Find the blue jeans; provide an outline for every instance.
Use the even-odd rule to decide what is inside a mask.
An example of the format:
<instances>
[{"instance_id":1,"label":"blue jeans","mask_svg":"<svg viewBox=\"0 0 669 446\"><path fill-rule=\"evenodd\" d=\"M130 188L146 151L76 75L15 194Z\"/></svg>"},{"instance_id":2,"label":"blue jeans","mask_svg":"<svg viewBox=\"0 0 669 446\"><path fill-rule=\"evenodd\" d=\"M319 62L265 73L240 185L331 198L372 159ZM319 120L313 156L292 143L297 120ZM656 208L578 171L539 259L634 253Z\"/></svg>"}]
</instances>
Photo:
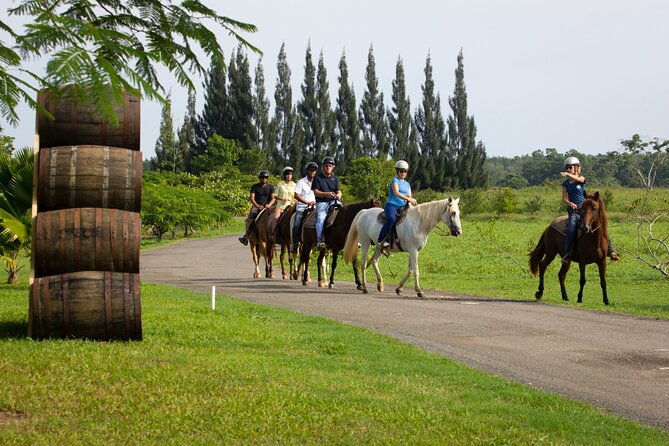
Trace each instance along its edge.
<instances>
[{"instance_id":1,"label":"blue jeans","mask_svg":"<svg viewBox=\"0 0 669 446\"><path fill-rule=\"evenodd\" d=\"M317 241L323 241L323 233L325 221L327 214L330 205L334 204L336 200L333 200L325 202L316 202L316 208L317 216L316 227Z\"/></svg>"},{"instance_id":2,"label":"blue jeans","mask_svg":"<svg viewBox=\"0 0 669 446\"><path fill-rule=\"evenodd\" d=\"M395 205L390 203L386 203L384 210L386 218L385 222L379 234L378 239L379 243L383 242L390 231L396 220L397 214L400 206Z\"/></svg>"},{"instance_id":3,"label":"blue jeans","mask_svg":"<svg viewBox=\"0 0 669 446\"><path fill-rule=\"evenodd\" d=\"M575 240L579 225L582 219L582 213L578 210L570 210L568 219L567 232L564 244L563 256L569 255L573 245L573 241Z\"/></svg>"},{"instance_id":4,"label":"blue jeans","mask_svg":"<svg viewBox=\"0 0 669 446\"><path fill-rule=\"evenodd\" d=\"M292 234L291 233L292 251L296 253L297 249L299 240L299 232L304 215L304 211L296 211L293 223Z\"/></svg>"}]
</instances>

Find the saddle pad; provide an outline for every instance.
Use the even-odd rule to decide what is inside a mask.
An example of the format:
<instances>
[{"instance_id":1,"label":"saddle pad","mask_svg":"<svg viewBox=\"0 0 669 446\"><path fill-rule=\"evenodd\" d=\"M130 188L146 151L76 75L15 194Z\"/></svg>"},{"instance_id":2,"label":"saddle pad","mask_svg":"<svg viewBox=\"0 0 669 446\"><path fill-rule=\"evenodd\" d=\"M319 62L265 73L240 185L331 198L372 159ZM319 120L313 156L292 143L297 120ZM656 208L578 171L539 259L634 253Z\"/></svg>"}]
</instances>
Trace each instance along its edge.
<instances>
[{"instance_id":1,"label":"saddle pad","mask_svg":"<svg viewBox=\"0 0 669 446\"><path fill-rule=\"evenodd\" d=\"M308 228L316 228L317 212L313 211L306 216L303 221L303 227ZM331 213L327 219L325 223L325 227L327 228L333 225L340 208L336 207Z\"/></svg>"},{"instance_id":2,"label":"saddle pad","mask_svg":"<svg viewBox=\"0 0 669 446\"><path fill-rule=\"evenodd\" d=\"M552 227L560 233L566 237L568 220L568 216L564 215L556 218L550 225ZM576 237L580 237L582 233L581 229L579 226Z\"/></svg>"},{"instance_id":3,"label":"saddle pad","mask_svg":"<svg viewBox=\"0 0 669 446\"><path fill-rule=\"evenodd\" d=\"M401 207L398 211L396 218L395 225L397 225L401 223L405 218L407 214L406 209L407 211L407 207ZM386 220L386 216L384 211L382 211L377 217L378 222L382 224L384 224Z\"/></svg>"}]
</instances>

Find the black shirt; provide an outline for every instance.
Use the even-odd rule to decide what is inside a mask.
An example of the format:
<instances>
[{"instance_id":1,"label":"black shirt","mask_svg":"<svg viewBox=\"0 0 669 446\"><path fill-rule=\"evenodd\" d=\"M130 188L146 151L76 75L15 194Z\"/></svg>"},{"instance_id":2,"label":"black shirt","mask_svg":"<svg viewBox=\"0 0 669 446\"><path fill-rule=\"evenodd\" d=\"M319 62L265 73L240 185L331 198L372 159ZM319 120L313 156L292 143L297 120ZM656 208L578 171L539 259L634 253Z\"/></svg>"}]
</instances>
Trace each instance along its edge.
<instances>
[{"instance_id":1,"label":"black shirt","mask_svg":"<svg viewBox=\"0 0 669 446\"><path fill-rule=\"evenodd\" d=\"M271 200L271 196L274 192L274 188L272 184L266 183L264 187L259 183L257 183L251 186L250 192L255 194L255 199L256 203L260 205L266 205Z\"/></svg>"},{"instance_id":2,"label":"black shirt","mask_svg":"<svg viewBox=\"0 0 669 446\"><path fill-rule=\"evenodd\" d=\"M340 189L338 179L336 176L332 175L328 177L319 172L315 177L312 183L312 190L318 190L321 192L331 192L336 193ZM331 197L324 197L316 196L316 202L328 202L334 199Z\"/></svg>"}]
</instances>

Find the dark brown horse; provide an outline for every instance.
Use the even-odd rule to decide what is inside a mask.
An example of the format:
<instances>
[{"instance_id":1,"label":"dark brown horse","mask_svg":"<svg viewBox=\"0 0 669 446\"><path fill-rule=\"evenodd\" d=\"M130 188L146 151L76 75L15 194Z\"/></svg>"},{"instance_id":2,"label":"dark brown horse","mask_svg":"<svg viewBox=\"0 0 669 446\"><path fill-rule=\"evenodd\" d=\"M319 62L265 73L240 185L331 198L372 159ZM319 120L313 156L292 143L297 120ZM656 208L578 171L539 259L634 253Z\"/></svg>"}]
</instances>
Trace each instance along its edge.
<instances>
[{"instance_id":1,"label":"dark brown horse","mask_svg":"<svg viewBox=\"0 0 669 446\"><path fill-rule=\"evenodd\" d=\"M578 295L578 302L582 303L583 290L586 282L585 275L585 268L587 264L596 263L599 269L599 274L604 304L609 305L606 287L606 259L608 246L607 231L608 222L604 203L598 191L593 195L586 195L586 199L580 206L582 214L582 233L575 241L570 261L578 262L580 273L580 287ZM556 229L551 224L544 232L533 252L529 254L529 263L532 273L540 278L538 290L535 294L536 299L541 299L544 291L544 274L547 267L558 254L563 255L565 235ZM565 279L571 263L563 264L558 274L563 300L568 300L565 284Z\"/></svg>"},{"instance_id":2,"label":"dark brown horse","mask_svg":"<svg viewBox=\"0 0 669 446\"><path fill-rule=\"evenodd\" d=\"M253 276L255 278L261 277L259 265L261 256L265 258L265 277L269 278L273 278L272 264L273 250L273 243L268 242L268 222L269 216L273 214L273 208L263 209L256 219L253 224L254 225L248 236L249 246L252 253L255 269ZM247 221L247 228L249 223Z\"/></svg>"},{"instance_id":3,"label":"dark brown horse","mask_svg":"<svg viewBox=\"0 0 669 446\"><path fill-rule=\"evenodd\" d=\"M293 205L284 210L284 211L279 218L273 241L272 246L267 248L274 250L274 245L281 245L280 258L281 270L283 279L288 279L288 273L285 267L285 255L288 254L289 266L289 271L293 270L293 264L295 259L291 249L291 239L290 224L291 218L295 212L297 206Z\"/></svg>"},{"instance_id":4,"label":"dark brown horse","mask_svg":"<svg viewBox=\"0 0 669 446\"><path fill-rule=\"evenodd\" d=\"M327 246L325 249L320 249L318 259L318 279L319 287L326 287L326 268L325 259L328 250L332 252L332 263L328 287L334 288L334 276L337 264L337 259L339 252L343 250L345 243L348 231L354 218L361 210L381 206L381 202L379 198L375 198L366 201L358 202L343 206L338 212L332 226L324 228L324 240ZM302 230L302 248L300 254L300 269L304 268L302 284L306 286L308 282L309 261L311 252L317 241L315 228L306 221ZM353 262L353 268L355 276L355 281L359 288L361 284L359 277L357 262ZM315 220L316 214L314 211L311 218Z\"/></svg>"}]
</instances>

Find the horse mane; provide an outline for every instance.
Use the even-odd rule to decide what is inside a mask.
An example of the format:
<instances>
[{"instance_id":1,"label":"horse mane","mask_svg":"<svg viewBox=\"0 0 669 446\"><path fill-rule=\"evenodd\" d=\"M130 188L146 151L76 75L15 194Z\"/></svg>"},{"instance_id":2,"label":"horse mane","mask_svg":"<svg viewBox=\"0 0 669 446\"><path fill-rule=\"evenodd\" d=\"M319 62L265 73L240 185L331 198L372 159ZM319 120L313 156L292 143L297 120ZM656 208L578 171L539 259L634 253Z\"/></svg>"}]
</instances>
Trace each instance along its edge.
<instances>
[{"instance_id":1,"label":"horse mane","mask_svg":"<svg viewBox=\"0 0 669 446\"><path fill-rule=\"evenodd\" d=\"M418 204L418 205L409 210L417 213L420 223L419 232L427 234L437 225L449 205L450 198L441 200Z\"/></svg>"},{"instance_id":2,"label":"horse mane","mask_svg":"<svg viewBox=\"0 0 669 446\"><path fill-rule=\"evenodd\" d=\"M601 230L599 237L605 237L608 233L608 218L606 214L606 207L604 202L599 192L594 193L596 194L586 196L586 200L591 200L598 203L597 204L599 208L598 217L599 217L598 222Z\"/></svg>"},{"instance_id":3,"label":"horse mane","mask_svg":"<svg viewBox=\"0 0 669 446\"><path fill-rule=\"evenodd\" d=\"M346 210L348 212L352 211L356 213L360 211L361 210L369 208L371 203L372 208L373 206L373 199L368 199L370 200L359 201L361 202L356 202L345 205L342 209L342 210Z\"/></svg>"}]
</instances>

